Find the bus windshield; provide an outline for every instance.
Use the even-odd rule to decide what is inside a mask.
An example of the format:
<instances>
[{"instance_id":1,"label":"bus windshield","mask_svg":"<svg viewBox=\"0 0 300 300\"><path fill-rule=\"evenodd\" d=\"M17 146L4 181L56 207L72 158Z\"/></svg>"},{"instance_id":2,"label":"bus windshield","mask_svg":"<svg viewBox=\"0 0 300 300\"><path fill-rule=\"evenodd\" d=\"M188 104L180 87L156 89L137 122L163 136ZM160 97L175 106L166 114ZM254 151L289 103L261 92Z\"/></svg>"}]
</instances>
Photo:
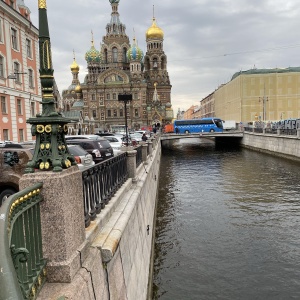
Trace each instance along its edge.
<instances>
[{"instance_id":1,"label":"bus windshield","mask_svg":"<svg viewBox=\"0 0 300 300\"><path fill-rule=\"evenodd\" d=\"M174 121L174 129L176 133L192 133L211 132L223 132L223 124L221 119L219 118L203 118L201 119L177 120Z\"/></svg>"}]
</instances>

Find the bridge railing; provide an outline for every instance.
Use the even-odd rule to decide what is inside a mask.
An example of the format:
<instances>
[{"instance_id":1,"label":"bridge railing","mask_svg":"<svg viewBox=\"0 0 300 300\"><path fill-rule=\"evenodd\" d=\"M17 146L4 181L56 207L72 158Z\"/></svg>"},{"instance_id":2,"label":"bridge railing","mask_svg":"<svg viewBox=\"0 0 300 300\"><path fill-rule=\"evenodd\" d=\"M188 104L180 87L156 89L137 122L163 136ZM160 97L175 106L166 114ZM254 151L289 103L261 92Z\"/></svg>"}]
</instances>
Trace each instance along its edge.
<instances>
[{"instance_id":1,"label":"bridge railing","mask_svg":"<svg viewBox=\"0 0 300 300\"><path fill-rule=\"evenodd\" d=\"M136 167L138 167L142 162L142 147L140 144L135 150L137 151L136 158Z\"/></svg>"},{"instance_id":2,"label":"bridge railing","mask_svg":"<svg viewBox=\"0 0 300 300\"><path fill-rule=\"evenodd\" d=\"M42 183L38 183L13 195L6 200L0 208L0 283L1 299L36 299L38 293L46 279L46 262L43 257L42 248L41 220L40 215L40 202L43 200L40 192L42 187Z\"/></svg>"},{"instance_id":3,"label":"bridge railing","mask_svg":"<svg viewBox=\"0 0 300 300\"><path fill-rule=\"evenodd\" d=\"M91 221L95 219L96 217L101 211L109 201L124 182L128 179L127 164L127 154L126 152L109 159L94 166L82 172L84 205L85 226L88 227Z\"/></svg>"},{"instance_id":4,"label":"bridge railing","mask_svg":"<svg viewBox=\"0 0 300 300\"><path fill-rule=\"evenodd\" d=\"M134 151L126 152L95 165L82 172L83 192L84 215L85 221L85 227L89 226L92 220L94 220L101 211L114 195L116 192L129 177L135 178L136 168L138 168L152 151L152 147L156 146L157 141L153 138L152 142L144 143L133 149Z\"/></svg>"},{"instance_id":5,"label":"bridge railing","mask_svg":"<svg viewBox=\"0 0 300 300\"><path fill-rule=\"evenodd\" d=\"M246 127L245 126L244 131L248 132L252 132L264 134L284 135L299 136L300 138L300 133L299 129L292 129L268 128L260 128Z\"/></svg>"}]
</instances>

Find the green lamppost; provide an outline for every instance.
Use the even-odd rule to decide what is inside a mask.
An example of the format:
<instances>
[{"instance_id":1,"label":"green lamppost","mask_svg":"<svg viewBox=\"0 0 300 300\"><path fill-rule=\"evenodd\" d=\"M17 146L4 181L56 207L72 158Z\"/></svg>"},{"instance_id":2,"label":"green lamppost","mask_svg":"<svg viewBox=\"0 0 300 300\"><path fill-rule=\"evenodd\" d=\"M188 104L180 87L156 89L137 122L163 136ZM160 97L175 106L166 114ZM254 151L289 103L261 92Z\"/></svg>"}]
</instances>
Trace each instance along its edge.
<instances>
[{"instance_id":1,"label":"green lamppost","mask_svg":"<svg viewBox=\"0 0 300 300\"><path fill-rule=\"evenodd\" d=\"M36 137L36 143L33 158L27 165L25 172L28 173L33 173L37 169L44 171L50 171L59 172L70 167L72 165L76 165L74 158L69 152L65 139L65 135L67 132L67 123L73 121L64 117L55 110L55 100L53 94L53 85L54 81L51 52L51 48L47 17L46 0L38 0L39 16L39 37L40 71L40 77L42 89L42 113L35 116L37 117L28 119L27 123L32 124L32 135Z\"/></svg>"}]
</instances>

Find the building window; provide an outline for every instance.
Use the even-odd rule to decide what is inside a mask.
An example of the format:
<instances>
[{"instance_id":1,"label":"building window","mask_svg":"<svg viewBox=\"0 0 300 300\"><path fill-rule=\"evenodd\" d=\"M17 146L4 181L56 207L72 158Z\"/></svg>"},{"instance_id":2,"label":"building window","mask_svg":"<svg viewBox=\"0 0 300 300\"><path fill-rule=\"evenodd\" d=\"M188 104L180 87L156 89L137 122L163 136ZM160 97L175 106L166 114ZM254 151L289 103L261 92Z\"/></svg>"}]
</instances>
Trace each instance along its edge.
<instances>
[{"instance_id":1,"label":"building window","mask_svg":"<svg viewBox=\"0 0 300 300\"><path fill-rule=\"evenodd\" d=\"M123 117L123 109L120 109L119 113L120 117Z\"/></svg>"},{"instance_id":2,"label":"building window","mask_svg":"<svg viewBox=\"0 0 300 300\"><path fill-rule=\"evenodd\" d=\"M16 77L15 81L16 80L18 82L20 82L20 67L19 63L15 62L14 63L14 73Z\"/></svg>"},{"instance_id":3,"label":"building window","mask_svg":"<svg viewBox=\"0 0 300 300\"><path fill-rule=\"evenodd\" d=\"M106 48L104 51L104 62L107 63L108 63L108 52Z\"/></svg>"},{"instance_id":4,"label":"building window","mask_svg":"<svg viewBox=\"0 0 300 300\"><path fill-rule=\"evenodd\" d=\"M113 61L114 63L118 62L118 50L115 46L112 50Z\"/></svg>"},{"instance_id":5,"label":"building window","mask_svg":"<svg viewBox=\"0 0 300 300\"><path fill-rule=\"evenodd\" d=\"M4 20L0 19L0 42L3 42L3 30L2 25L3 27L3 21Z\"/></svg>"},{"instance_id":6,"label":"building window","mask_svg":"<svg viewBox=\"0 0 300 300\"><path fill-rule=\"evenodd\" d=\"M135 109L135 117L138 117L139 116L139 112L138 109Z\"/></svg>"},{"instance_id":7,"label":"building window","mask_svg":"<svg viewBox=\"0 0 300 300\"><path fill-rule=\"evenodd\" d=\"M113 93L113 100L116 100L116 93Z\"/></svg>"},{"instance_id":8,"label":"building window","mask_svg":"<svg viewBox=\"0 0 300 300\"><path fill-rule=\"evenodd\" d=\"M33 71L34 70L29 69L28 68L28 73L29 83L29 87L32 88L34 87Z\"/></svg>"},{"instance_id":9,"label":"building window","mask_svg":"<svg viewBox=\"0 0 300 300\"><path fill-rule=\"evenodd\" d=\"M23 129L19 129L19 142L24 142L24 130Z\"/></svg>"},{"instance_id":10,"label":"building window","mask_svg":"<svg viewBox=\"0 0 300 300\"><path fill-rule=\"evenodd\" d=\"M21 99L17 99L17 111L18 115L22 115L22 100Z\"/></svg>"},{"instance_id":11,"label":"building window","mask_svg":"<svg viewBox=\"0 0 300 300\"><path fill-rule=\"evenodd\" d=\"M114 117L117 117L117 110L115 109L114 108L113 113Z\"/></svg>"},{"instance_id":12,"label":"building window","mask_svg":"<svg viewBox=\"0 0 300 300\"><path fill-rule=\"evenodd\" d=\"M31 40L27 39L26 40L26 45L27 57L32 58L31 44Z\"/></svg>"},{"instance_id":13,"label":"building window","mask_svg":"<svg viewBox=\"0 0 300 300\"><path fill-rule=\"evenodd\" d=\"M8 113L7 110L6 98L5 96L1 96L1 110L2 114L6 114Z\"/></svg>"},{"instance_id":14,"label":"building window","mask_svg":"<svg viewBox=\"0 0 300 300\"><path fill-rule=\"evenodd\" d=\"M106 97L107 100L110 100L110 94L107 94Z\"/></svg>"},{"instance_id":15,"label":"building window","mask_svg":"<svg viewBox=\"0 0 300 300\"><path fill-rule=\"evenodd\" d=\"M0 77L4 77L4 60L3 56L0 56Z\"/></svg>"},{"instance_id":16,"label":"building window","mask_svg":"<svg viewBox=\"0 0 300 300\"><path fill-rule=\"evenodd\" d=\"M97 116L96 110L93 110L92 112L93 118L96 118Z\"/></svg>"},{"instance_id":17,"label":"building window","mask_svg":"<svg viewBox=\"0 0 300 300\"><path fill-rule=\"evenodd\" d=\"M13 28L11 28L11 33L12 45L13 49L18 50L17 35L17 30Z\"/></svg>"},{"instance_id":18,"label":"building window","mask_svg":"<svg viewBox=\"0 0 300 300\"><path fill-rule=\"evenodd\" d=\"M30 105L30 115L31 117L35 117L35 102L31 102Z\"/></svg>"},{"instance_id":19,"label":"building window","mask_svg":"<svg viewBox=\"0 0 300 300\"><path fill-rule=\"evenodd\" d=\"M7 129L3 129L3 139L5 140L9 140L9 130Z\"/></svg>"},{"instance_id":20,"label":"building window","mask_svg":"<svg viewBox=\"0 0 300 300\"><path fill-rule=\"evenodd\" d=\"M127 55L126 57L127 49L125 48L123 48L123 62L126 63L127 63Z\"/></svg>"},{"instance_id":21,"label":"building window","mask_svg":"<svg viewBox=\"0 0 300 300\"><path fill-rule=\"evenodd\" d=\"M111 117L111 110L107 110L107 117Z\"/></svg>"},{"instance_id":22,"label":"building window","mask_svg":"<svg viewBox=\"0 0 300 300\"><path fill-rule=\"evenodd\" d=\"M96 99L95 94L92 94L92 101L95 101Z\"/></svg>"}]
</instances>

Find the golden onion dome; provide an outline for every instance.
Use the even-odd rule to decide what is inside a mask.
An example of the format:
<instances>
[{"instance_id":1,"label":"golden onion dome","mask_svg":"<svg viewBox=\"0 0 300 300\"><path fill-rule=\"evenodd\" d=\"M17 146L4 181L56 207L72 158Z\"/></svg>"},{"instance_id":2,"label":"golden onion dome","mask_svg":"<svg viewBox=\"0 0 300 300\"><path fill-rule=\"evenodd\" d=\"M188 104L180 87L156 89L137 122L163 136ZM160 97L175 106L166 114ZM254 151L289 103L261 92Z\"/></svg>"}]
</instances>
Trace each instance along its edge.
<instances>
[{"instance_id":1,"label":"golden onion dome","mask_svg":"<svg viewBox=\"0 0 300 300\"><path fill-rule=\"evenodd\" d=\"M79 70L79 66L76 62L74 57L74 60L71 66L70 67L71 71L74 72L78 72Z\"/></svg>"},{"instance_id":2,"label":"golden onion dome","mask_svg":"<svg viewBox=\"0 0 300 300\"><path fill-rule=\"evenodd\" d=\"M158 27L156 23L156 20L157 19L153 18L152 26L146 31L146 40L151 39L163 39L164 35L164 33L162 29Z\"/></svg>"},{"instance_id":3,"label":"golden onion dome","mask_svg":"<svg viewBox=\"0 0 300 300\"><path fill-rule=\"evenodd\" d=\"M76 94L77 93L81 93L82 90L80 84L78 84L75 89Z\"/></svg>"}]
</instances>

